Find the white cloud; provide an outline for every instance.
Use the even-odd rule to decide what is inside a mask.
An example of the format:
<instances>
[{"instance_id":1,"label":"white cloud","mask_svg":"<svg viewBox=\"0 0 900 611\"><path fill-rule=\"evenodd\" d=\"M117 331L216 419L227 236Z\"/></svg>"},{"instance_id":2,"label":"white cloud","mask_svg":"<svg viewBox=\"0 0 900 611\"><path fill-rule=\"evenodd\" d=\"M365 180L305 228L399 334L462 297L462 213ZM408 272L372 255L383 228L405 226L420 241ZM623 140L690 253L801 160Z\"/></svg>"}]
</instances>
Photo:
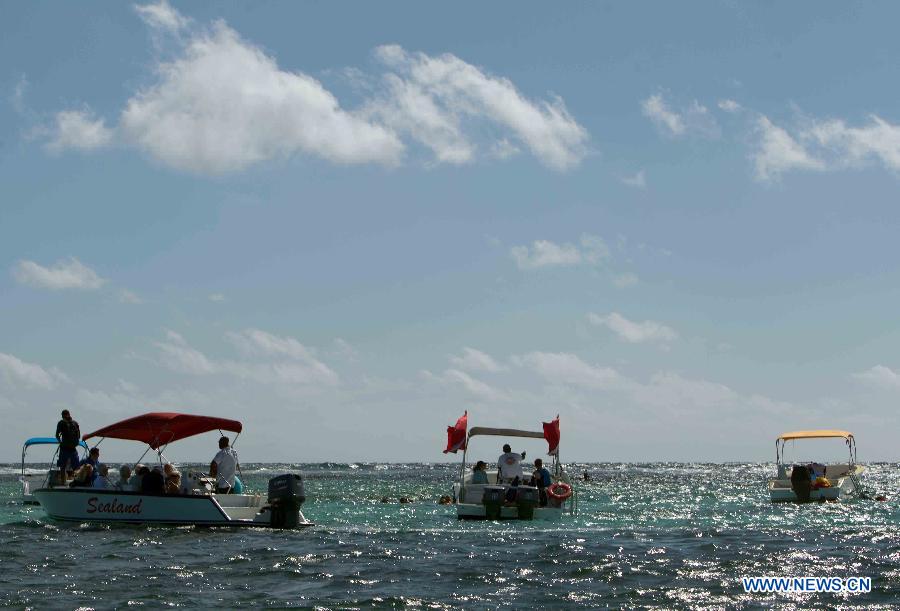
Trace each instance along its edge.
<instances>
[{"instance_id":1,"label":"white cloud","mask_svg":"<svg viewBox=\"0 0 900 611\"><path fill-rule=\"evenodd\" d=\"M497 363L490 355L475 349L468 347L464 347L462 356L455 356L451 357L451 363L460 369L468 371L480 371L484 372L495 373L505 369Z\"/></svg>"},{"instance_id":2,"label":"white cloud","mask_svg":"<svg viewBox=\"0 0 900 611\"><path fill-rule=\"evenodd\" d=\"M619 288L626 288L638 284L639 280L638 276L630 272L614 275L613 280L614 285Z\"/></svg>"},{"instance_id":3,"label":"white cloud","mask_svg":"<svg viewBox=\"0 0 900 611\"><path fill-rule=\"evenodd\" d=\"M26 75L21 75L14 88L9 100L12 107L17 113L22 114L26 112L25 99L25 94L29 85Z\"/></svg>"},{"instance_id":4,"label":"white cloud","mask_svg":"<svg viewBox=\"0 0 900 611\"><path fill-rule=\"evenodd\" d=\"M865 371L853 374L853 377L860 381L870 385L885 388L900 388L900 373L896 372L888 367L881 365L877 365Z\"/></svg>"},{"instance_id":5,"label":"white cloud","mask_svg":"<svg viewBox=\"0 0 900 611\"><path fill-rule=\"evenodd\" d=\"M424 378L446 386L455 386L461 388L469 394L480 400L492 402L505 400L508 396L501 391L486 383L473 377L468 373L455 369L447 369L441 375L436 375L428 371L423 371L422 374Z\"/></svg>"},{"instance_id":6,"label":"white cloud","mask_svg":"<svg viewBox=\"0 0 900 611\"><path fill-rule=\"evenodd\" d=\"M529 149L541 162L555 169L564 170L578 165L586 153L587 131L572 118L561 99L556 98L549 102L527 100L508 79L493 76L451 54L436 56L408 52L398 45L384 45L376 49L376 57L396 73L387 75L388 96L370 102L370 111L400 131L406 132L434 152L438 160L459 163L471 161L476 147L462 127L462 118L483 119L507 131ZM502 151L511 149L501 144Z\"/></svg>"},{"instance_id":7,"label":"white cloud","mask_svg":"<svg viewBox=\"0 0 900 611\"><path fill-rule=\"evenodd\" d=\"M257 329L249 329L239 333L230 332L225 335L241 352L256 360L211 359L200 351L188 345L182 336L172 331L167 331L167 341L154 343L160 351L160 363L175 371L190 375L228 375L265 384L284 384L311 386L335 386L339 381L339 377L333 370L314 356L314 350L306 347L294 338L277 336Z\"/></svg>"},{"instance_id":8,"label":"white cloud","mask_svg":"<svg viewBox=\"0 0 900 611\"><path fill-rule=\"evenodd\" d=\"M129 100L121 118L121 128L128 139L157 159L175 168L199 173L218 174L241 169L258 162L299 153L314 155L338 163L397 163L404 147L393 132L341 108L336 98L314 79L302 73L282 71L274 59L243 39L223 22L217 22L208 33L198 33L190 38L181 56L158 67L159 81Z\"/></svg>"},{"instance_id":9,"label":"white cloud","mask_svg":"<svg viewBox=\"0 0 900 611\"><path fill-rule=\"evenodd\" d=\"M513 362L520 366L529 368L549 382L556 384L568 384L591 389L610 389L621 388L627 381L614 368L594 366L584 362L578 356L568 353L552 353L535 351L524 355L513 357Z\"/></svg>"},{"instance_id":10,"label":"white cloud","mask_svg":"<svg viewBox=\"0 0 900 611\"><path fill-rule=\"evenodd\" d=\"M692 380L670 372L662 372L654 375L648 385L636 385L633 389L633 397L638 404L647 407L664 408L670 410L688 411L707 410L718 408L732 408L742 401L742 397L725 385L704 380Z\"/></svg>"},{"instance_id":11,"label":"white cloud","mask_svg":"<svg viewBox=\"0 0 900 611\"><path fill-rule=\"evenodd\" d=\"M119 292L119 300L121 303L134 304L141 304L143 303L142 299L138 295L131 291L126 289L121 289Z\"/></svg>"},{"instance_id":12,"label":"white cloud","mask_svg":"<svg viewBox=\"0 0 900 611\"><path fill-rule=\"evenodd\" d=\"M67 377L61 372L55 369L47 370L39 365L26 362L10 354L0 353L0 374L10 384L16 385L20 384L30 388L36 388L48 390L55 388L60 381L68 381Z\"/></svg>"},{"instance_id":13,"label":"white cloud","mask_svg":"<svg viewBox=\"0 0 900 611\"><path fill-rule=\"evenodd\" d=\"M67 260L61 260L51 267L45 267L28 260L20 260L13 269L13 274L18 282L34 287L54 290L71 289L83 289L88 290L99 289L106 281L93 270L72 257Z\"/></svg>"},{"instance_id":14,"label":"white cloud","mask_svg":"<svg viewBox=\"0 0 900 611\"><path fill-rule=\"evenodd\" d=\"M161 353L161 361L163 365L176 372L193 375L206 375L214 373L217 369L209 359L201 352L189 346L181 335L173 331L167 331L167 342L154 342Z\"/></svg>"},{"instance_id":15,"label":"white cloud","mask_svg":"<svg viewBox=\"0 0 900 611\"><path fill-rule=\"evenodd\" d=\"M184 28L189 24L190 20L184 17L165 0L162 0L156 4L140 5L135 5L135 10L142 20L151 28L174 32L176 32Z\"/></svg>"},{"instance_id":16,"label":"white cloud","mask_svg":"<svg viewBox=\"0 0 900 611\"><path fill-rule=\"evenodd\" d=\"M227 337L244 352L251 354L258 354L266 356L285 356L292 359L308 361L314 360L314 352L292 337L281 337L256 329L248 329L239 333L228 333Z\"/></svg>"},{"instance_id":17,"label":"white cloud","mask_svg":"<svg viewBox=\"0 0 900 611\"><path fill-rule=\"evenodd\" d=\"M891 124L877 116L870 116L871 123L863 127L848 127L842 120L833 120L816 123L804 133L823 147L828 147L837 156L839 165L860 165L870 158L877 159L887 168L893 171L900 171L900 126Z\"/></svg>"},{"instance_id":18,"label":"white cloud","mask_svg":"<svg viewBox=\"0 0 900 611\"><path fill-rule=\"evenodd\" d=\"M626 185L641 189L646 189L646 182L645 171L642 169L632 176L626 176L621 178L621 181Z\"/></svg>"},{"instance_id":19,"label":"white cloud","mask_svg":"<svg viewBox=\"0 0 900 611\"><path fill-rule=\"evenodd\" d=\"M722 110L726 112L733 114L739 112L744 109L739 103L731 99L723 99L718 101L718 107Z\"/></svg>"},{"instance_id":20,"label":"white cloud","mask_svg":"<svg viewBox=\"0 0 900 611\"><path fill-rule=\"evenodd\" d=\"M659 94L655 94L642 101L641 106L643 114L649 118L663 132L673 136L679 136L684 134L686 127L683 120L679 114L670 110L662 96Z\"/></svg>"},{"instance_id":21,"label":"white cloud","mask_svg":"<svg viewBox=\"0 0 900 611\"><path fill-rule=\"evenodd\" d=\"M589 321L595 325L608 327L622 339L630 343L659 342L664 342L676 340L678 336L674 330L660 323L648 320L641 322L630 321L615 311L605 316L601 316L593 313L588 315Z\"/></svg>"},{"instance_id":22,"label":"white cloud","mask_svg":"<svg viewBox=\"0 0 900 611\"><path fill-rule=\"evenodd\" d=\"M695 100L686 107L680 110L676 110L670 107L661 94L655 94L642 101L641 108L644 115L648 117L662 134L672 137L680 137L690 135L694 135L706 138L718 138L721 134L720 128L706 107Z\"/></svg>"},{"instance_id":23,"label":"white cloud","mask_svg":"<svg viewBox=\"0 0 900 611\"><path fill-rule=\"evenodd\" d=\"M761 116L757 123L757 129L760 136L760 140L758 148L754 155L754 160L757 179L764 181L770 181L778 178L783 172L794 169L821 170L825 169L825 165L822 161L811 156L802 145L795 140L782 128L775 125L765 116Z\"/></svg>"},{"instance_id":24,"label":"white cloud","mask_svg":"<svg viewBox=\"0 0 900 611\"><path fill-rule=\"evenodd\" d=\"M93 150L108 146L112 142L114 133L111 129L107 128L102 118L95 119L90 111L78 110L67 110L56 113L55 126L49 130L51 138L45 147L52 152L58 153L68 149Z\"/></svg>"},{"instance_id":25,"label":"white cloud","mask_svg":"<svg viewBox=\"0 0 900 611\"><path fill-rule=\"evenodd\" d=\"M585 234L581 239L580 246L569 243L559 244L546 240L535 240L531 246L514 246L509 252L521 270L549 267L572 266L582 264L596 264L609 257L609 249L601 238Z\"/></svg>"},{"instance_id":26,"label":"white cloud","mask_svg":"<svg viewBox=\"0 0 900 611\"><path fill-rule=\"evenodd\" d=\"M213 302L222 302L226 301L226 297L223 294L219 293L213 293L208 296L208 299Z\"/></svg>"}]
</instances>

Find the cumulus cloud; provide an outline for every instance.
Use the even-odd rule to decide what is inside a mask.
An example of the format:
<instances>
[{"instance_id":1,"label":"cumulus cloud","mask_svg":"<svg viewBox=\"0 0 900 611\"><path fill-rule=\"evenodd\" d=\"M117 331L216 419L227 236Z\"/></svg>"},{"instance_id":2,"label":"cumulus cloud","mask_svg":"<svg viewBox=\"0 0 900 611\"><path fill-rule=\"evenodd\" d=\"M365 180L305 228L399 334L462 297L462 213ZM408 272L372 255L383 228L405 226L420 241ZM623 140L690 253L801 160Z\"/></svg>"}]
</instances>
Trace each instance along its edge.
<instances>
[{"instance_id":1,"label":"cumulus cloud","mask_svg":"<svg viewBox=\"0 0 900 611\"><path fill-rule=\"evenodd\" d=\"M119 300L121 303L134 304L142 304L143 302L141 298L138 295L131 291L126 289L121 289L119 292Z\"/></svg>"},{"instance_id":2,"label":"cumulus cloud","mask_svg":"<svg viewBox=\"0 0 900 611\"><path fill-rule=\"evenodd\" d=\"M21 385L25 387L49 390L55 388L60 381L68 381L67 377L61 371L54 369L48 370L36 364L26 362L10 354L0 353L0 374L7 383L13 385Z\"/></svg>"},{"instance_id":3,"label":"cumulus cloud","mask_svg":"<svg viewBox=\"0 0 900 611\"><path fill-rule=\"evenodd\" d=\"M548 166L561 171L577 165L586 153L588 134L568 112L561 98L529 100L507 79L490 74L450 54L435 56L408 52L396 45L379 46L375 52L384 72L371 78L355 69L355 80L376 83L358 110L346 109L322 83L305 73L281 69L274 58L221 21L201 28L164 1L134 8L153 33L156 45L169 45L157 55L171 59L157 63L151 83L128 100L114 130L86 110L68 110L58 113L46 147L55 152L70 149L92 150L117 142L135 147L156 160L180 171L214 175L242 170L254 164L301 155L317 157L338 164L374 163L390 166L402 163L407 149L402 137L417 141L433 152L435 163L469 163L482 147L487 158L507 158L518 152L520 144Z\"/></svg>"},{"instance_id":4,"label":"cumulus cloud","mask_svg":"<svg viewBox=\"0 0 900 611\"><path fill-rule=\"evenodd\" d=\"M864 383L877 387L895 389L900 387L900 374L888 367L881 365L877 365L865 371L853 374L854 378Z\"/></svg>"},{"instance_id":5,"label":"cumulus cloud","mask_svg":"<svg viewBox=\"0 0 900 611\"><path fill-rule=\"evenodd\" d=\"M613 284L619 288L627 288L638 284L639 280L638 276L636 274L629 272L618 274L613 277Z\"/></svg>"},{"instance_id":6,"label":"cumulus cloud","mask_svg":"<svg viewBox=\"0 0 900 611\"><path fill-rule=\"evenodd\" d=\"M463 119L482 119L507 132L526 147L543 163L555 169L564 170L577 165L586 153L587 131L573 119L560 98L544 101L529 100L507 79L491 75L451 54L436 56L408 52L398 45L384 45L376 49L376 57L394 72L386 76L389 95L370 103L371 112L399 131L404 132L433 151L438 160L459 163L470 161L474 157L475 145L463 129ZM502 138L493 143L505 152L513 150Z\"/></svg>"},{"instance_id":7,"label":"cumulus cloud","mask_svg":"<svg viewBox=\"0 0 900 611\"><path fill-rule=\"evenodd\" d=\"M504 368L496 362L494 358L487 354L478 350L469 347L465 347L461 356L452 356L450 360L457 368L468 371L478 371L491 373L495 373L503 370Z\"/></svg>"},{"instance_id":8,"label":"cumulus cloud","mask_svg":"<svg viewBox=\"0 0 900 611\"><path fill-rule=\"evenodd\" d=\"M662 134L671 137L679 137L691 135L707 138L718 138L721 133L720 129L714 118L709 112L707 108L695 100L682 109L673 109L661 94L653 94L641 102L641 108L644 115L649 118Z\"/></svg>"},{"instance_id":9,"label":"cumulus cloud","mask_svg":"<svg viewBox=\"0 0 900 611\"><path fill-rule=\"evenodd\" d=\"M573 266L583 264L596 264L609 257L609 249L605 242L599 237L585 234L578 245L570 243L559 244L546 240L535 240L531 246L514 246L509 252L519 268L524 270L551 267Z\"/></svg>"},{"instance_id":10,"label":"cumulus cloud","mask_svg":"<svg viewBox=\"0 0 900 611\"><path fill-rule=\"evenodd\" d=\"M507 396L505 393L463 371L453 368L445 370L442 374L437 375L427 371L421 372L424 378L445 386L454 386L462 389L475 398L484 401L492 402L505 400Z\"/></svg>"},{"instance_id":11,"label":"cumulus cloud","mask_svg":"<svg viewBox=\"0 0 900 611\"><path fill-rule=\"evenodd\" d=\"M675 340L678 336L674 330L660 323L648 320L641 322L631 321L615 311L607 315L603 316L592 313L588 314L588 320L595 325L607 327L623 340L630 343L659 342L666 342Z\"/></svg>"},{"instance_id":12,"label":"cumulus cloud","mask_svg":"<svg viewBox=\"0 0 900 611\"><path fill-rule=\"evenodd\" d=\"M244 168L252 164L297 153L313 155L338 163L375 163L393 164L399 161L404 146L393 132L341 107L337 99L316 80L305 74L281 70L274 59L246 41L221 21L208 32L198 33L190 39L181 56L158 67L159 81L129 100L121 116L121 128L128 139L155 158L170 166L199 173L219 174Z\"/></svg>"},{"instance_id":13,"label":"cumulus cloud","mask_svg":"<svg viewBox=\"0 0 900 611\"><path fill-rule=\"evenodd\" d=\"M619 372L612 368L591 365L585 362L575 355L568 353L553 353L536 351L513 357L513 362L519 366L529 368L550 383L559 384L567 384L590 389L611 389L620 388L626 380Z\"/></svg>"},{"instance_id":14,"label":"cumulus cloud","mask_svg":"<svg viewBox=\"0 0 900 611\"><path fill-rule=\"evenodd\" d=\"M837 156L839 165L859 166L871 159L877 160L888 169L894 171L900 170L900 126L892 124L873 114L869 124L861 127L850 127L842 120L832 120L817 122L805 131L805 135Z\"/></svg>"},{"instance_id":15,"label":"cumulus cloud","mask_svg":"<svg viewBox=\"0 0 900 611\"><path fill-rule=\"evenodd\" d=\"M739 103L731 99L721 99L717 104L720 109L726 112L733 114L739 112L744 109Z\"/></svg>"},{"instance_id":16,"label":"cumulus cloud","mask_svg":"<svg viewBox=\"0 0 900 611\"><path fill-rule=\"evenodd\" d=\"M182 336L173 331L168 331L166 341L154 343L160 352L160 363L172 370L189 375L228 375L265 384L285 384L307 386L334 386L340 381L337 373L315 357L314 350L305 346L294 338L277 336L257 329L249 329L238 333L230 332L225 335L248 359L242 360L210 358L200 351L190 346Z\"/></svg>"},{"instance_id":17,"label":"cumulus cloud","mask_svg":"<svg viewBox=\"0 0 900 611\"><path fill-rule=\"evenodd\" d=\"M151 28L172 32L176 32L186 27L190 23L189 19L185 18L166 1L163 0L155 4L139 5L134 6L136 12L143 21Z\"/></svg>"},{"instance_id":18,"label":"cumulus cloud","mask_svg":"<svg viewBox=\"0 0 900 611\"><path fill-rule=\"evenodd\" d=\"M820 160L815 158L784 129L775 125L766 116L761 116L757 123L757 130L760 136L758 148L753 156L757 179L764 181L770 181L778 178L783 172L796 169L815 170L825 170L825 164Z\"/></svg>"},{"instance_id":19,"label":"cumulus cloud","mask_svg":"<svg viewBox=\"0 0 900 611\"><path fill-rule=\"evenodd\" d=\"M53 290L72 289L95 290L101 287L107 282L92 269L86 266L72 256L67 260L61 260L51 267L45 267L30 260L20 260L13 269L13 275L19 283L38 288L44 288Z\"/></svg>"},{"instance_id":20,"label":"cumulus cloud","mask_svg":"<svg viewBox=\"0 0 900 611\"><path fill-rule=\"evenodd\" d=\"M218 370L209 359L201 352L189 346L181 335L173 331L166 331L167 341L154 343L161 353L161 363L170 369L177 372L192 375L205 375L214 373Z\"/></svg>"},{"instance_id":21,"label":"cumulus cloud","mask_svg":"<svg viewBox=\"0 0 900 611\"><path fill-rule=\"evenodd\" d=\"M82 110L67 110L56 113L55 124L49 131L50 139L45 146L50 152L59 153L68 149L72 149L90 151L108 146L113 141L114 131L106 127L105 122L102 118L95 118L90 111Z\"/></svg>"},{"instance_id":22,"label":"cumulus cloud","mask_svg":"<svg viewBox=\"0 0 900 611\"><path fill-rule=\"evenodd\" d=\"M632 176L626 176L621 178L622 183L626 184L626 185L641 189L646 189L646 179L644 170L640 170Z\"/></svg>"}]
</instances>

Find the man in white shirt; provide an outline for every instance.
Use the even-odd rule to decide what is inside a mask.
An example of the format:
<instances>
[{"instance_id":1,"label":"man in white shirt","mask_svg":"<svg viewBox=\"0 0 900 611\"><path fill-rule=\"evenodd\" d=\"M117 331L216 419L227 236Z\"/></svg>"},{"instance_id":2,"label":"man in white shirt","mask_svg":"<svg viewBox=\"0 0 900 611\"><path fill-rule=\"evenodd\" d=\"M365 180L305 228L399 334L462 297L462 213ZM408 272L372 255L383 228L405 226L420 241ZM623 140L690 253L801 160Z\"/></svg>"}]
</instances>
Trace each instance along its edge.
<instances>
[{"instance_id":1,"label":"man in white shirt","mask_svg":"<svg viewBox=\"0 0 900 611\"><path fill-rule=\"evenodd\" d=\"M509 444L503 445L503 453L498 460L498 472L500 480L507 481L511 481L518 477L521 481L524 476L522 467L520 463L525 457L525 452L519 453L513 453Z\"/></svg>"},{"instance_id":2,"label":"man in white shirt","mask_svg":"<svg viewBox=\"0 0 900 611\"><path fill-rule=\"evenodd\" d=\"M216 493L225 494L232 492L235 484L235 473L238 468L238 458L236 453L229 445L229 438L224 436L219 439L219 451L214 458L210 466L210 477L216 479Z\"/></svg>"}]
</instances>

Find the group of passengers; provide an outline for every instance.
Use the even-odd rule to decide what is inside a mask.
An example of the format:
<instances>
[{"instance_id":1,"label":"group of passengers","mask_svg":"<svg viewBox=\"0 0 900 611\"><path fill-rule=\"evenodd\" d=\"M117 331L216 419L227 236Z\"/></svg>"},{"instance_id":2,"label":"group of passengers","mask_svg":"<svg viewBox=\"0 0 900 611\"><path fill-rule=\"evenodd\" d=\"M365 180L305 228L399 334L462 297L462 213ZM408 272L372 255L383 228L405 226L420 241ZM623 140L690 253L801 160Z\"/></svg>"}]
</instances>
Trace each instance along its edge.
<instances>
[{"instance_id":1,"label":"group of passengers","mask_svg":"<svg viewBox=\"0 0 900 611\"><path fill-rule=\"evenodd\" d=\"M81 442L80 428L68 410L63 410L56 431L56 437L60 444L58 465L60 472L60 483L66 485L68 476L72 478L69 487L85 487L140 492L150 494L169 494L190 493L187 481L183 486L181 473L170 463L151 468L141 464L136 464L133 470L127 465L122 465L119 470L119 481L114 483L109 478L109 468L99 460L101 450L96 446L90 449L88 456L82 460L78 459L77 447ZM236 475L239 466L237 454L230 446L230 439L223 435L218 441L219 450L210 464L209 477L215 481L215 493L222 494L242 492L242 484Z\"/></svg>"},{"instance_id":2,"label":"group of passengers","mask_svg":"<svg viewBox=\"0 0 900 611\"><path fill-rule=\"evenodd\" d=\"M540 496L540 506L546 506L548 501L547 490L552 484L552 477L550 471L543 465L543 461L539 458L534 461L534 469L529 480L525 480L522 462L525 458L527 452L513 453L510 445L506 443L503 447L503 454L498 458L497 484L508 484L507 497L508 502L515 500L518 486L527 485L538 488ZM473 468L471 484L488 484L487 465L484 461L478 461Z\"/></svg>"}]
</instances>

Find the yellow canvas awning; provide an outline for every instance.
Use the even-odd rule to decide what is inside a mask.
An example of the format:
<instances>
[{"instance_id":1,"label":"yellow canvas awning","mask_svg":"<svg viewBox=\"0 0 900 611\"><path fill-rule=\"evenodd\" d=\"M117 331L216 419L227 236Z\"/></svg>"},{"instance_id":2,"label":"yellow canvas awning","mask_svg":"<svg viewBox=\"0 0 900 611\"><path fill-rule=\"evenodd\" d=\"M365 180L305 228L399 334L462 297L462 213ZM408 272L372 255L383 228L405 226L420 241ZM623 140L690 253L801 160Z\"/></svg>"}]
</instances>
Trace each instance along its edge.
<instances>
[{"instance_id":1,"label":"yellow canvas awning","mask_svg":"<svg viewBox=\"0 0 900 611\"><path fill-rule=\"evenodd\" d=\"M784 441L798 439L823 438L841 438L848 439L853 438L853 434L851 432L840 430L810 430L806 431L797 431L784 433L777 438Z\"/></svg>"}]
</instances>

